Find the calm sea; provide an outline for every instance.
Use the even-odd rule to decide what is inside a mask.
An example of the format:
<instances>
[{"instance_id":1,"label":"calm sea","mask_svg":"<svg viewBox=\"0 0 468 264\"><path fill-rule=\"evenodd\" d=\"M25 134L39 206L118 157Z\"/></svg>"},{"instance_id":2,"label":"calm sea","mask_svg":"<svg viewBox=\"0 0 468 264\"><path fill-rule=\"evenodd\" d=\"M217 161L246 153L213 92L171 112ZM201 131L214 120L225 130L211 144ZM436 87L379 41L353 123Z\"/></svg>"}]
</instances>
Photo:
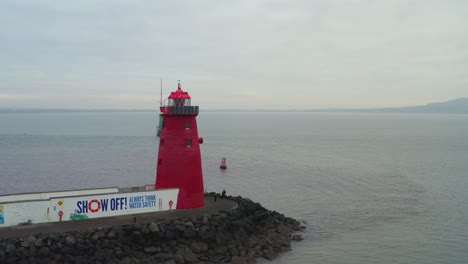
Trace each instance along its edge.
<instances>
[{"instance_id":1,"label":"calm sea","mask_svg":"<svg viewBox=\"0 0 468 264\"><path fill-rule=\"evenodd\" d=\"M198 118L200 136L204 137L202 151L206 191L221 191L225 188L228 194L249 197L269 208L306 222L305 241L293 244L293 251L281 255L274 263L468 263L468 115L301 113L271 112L267 113L201 112ZM115 186L137 186L154 182L158 140L155 136L157 114L148 112L116 112L112 113L72 113L0 114L0 193L7 193ZM223 172L218 169L221 157L227 157L228 170Z\"/></svg>"}]
</instances>

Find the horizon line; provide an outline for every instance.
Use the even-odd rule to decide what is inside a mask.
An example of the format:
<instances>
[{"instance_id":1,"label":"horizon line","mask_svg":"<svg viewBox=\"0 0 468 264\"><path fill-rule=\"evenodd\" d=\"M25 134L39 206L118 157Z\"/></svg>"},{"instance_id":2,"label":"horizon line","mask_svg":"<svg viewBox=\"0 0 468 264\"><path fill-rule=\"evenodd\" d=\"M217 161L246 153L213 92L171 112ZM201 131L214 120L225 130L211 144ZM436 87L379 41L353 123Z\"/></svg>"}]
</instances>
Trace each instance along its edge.
<instances>
[{"instance_id":1,"label":"horizon line","mask_svg":"<svg viewBox=\"0 0 468 264\"><path fill-rule=\"evenodd\" d=\"M215 111L222 112L293 112L362 112L371 111L369 112L378 111L395 111L410 108L417 108L426 107L437 104L445 104L456 101L467 100L468 102L468 98L458 98L442 102L433 102L423 105L395 107L351 108L328 108L306 109L235 109L231 108L223 109L200 109L200 111L215 112ZM30 107L26 108L8 107L0 107L0 113L22 113L45 112L53 113L64 112L157 112L159 107L152 109L144 108L140 109L134 108L127 109L119 108L105 108L101 109L89 108L50 108Z\"/></svg>"}]
</instances>

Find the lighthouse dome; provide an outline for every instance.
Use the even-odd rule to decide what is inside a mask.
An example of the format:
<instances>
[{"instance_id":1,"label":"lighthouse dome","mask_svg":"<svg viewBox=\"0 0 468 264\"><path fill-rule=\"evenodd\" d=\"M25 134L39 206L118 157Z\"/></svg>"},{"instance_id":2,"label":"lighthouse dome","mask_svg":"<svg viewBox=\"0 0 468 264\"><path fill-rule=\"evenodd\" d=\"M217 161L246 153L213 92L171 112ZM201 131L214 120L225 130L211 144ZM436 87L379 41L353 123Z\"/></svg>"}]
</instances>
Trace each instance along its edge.
<instances>
[{"instance_id":1,"label":"lighthouse dome","mask_svg":"<svg viewBox=\"0 0 468 264\"><path fill-rule=\"evenodd\" d=\"M191 104L191 98L188 92L183 91L179 82L178 85L178 89L170 94L168 98L168 105L171 106L178 106L176 107L183 106L190 106Z\"/></svg>"},{"instance_id":2,"label":"lighthouse dome","mask_svg":"<svg viewBox=\"0 0 468 264\"><path fill-rule=\"evenodd\" d=\"M169 99L191 99L190 95L186 92L182 90L181 85L182 84L178 83L178 89L170 94L168 98Z\"/></svg>"}]
</instances>

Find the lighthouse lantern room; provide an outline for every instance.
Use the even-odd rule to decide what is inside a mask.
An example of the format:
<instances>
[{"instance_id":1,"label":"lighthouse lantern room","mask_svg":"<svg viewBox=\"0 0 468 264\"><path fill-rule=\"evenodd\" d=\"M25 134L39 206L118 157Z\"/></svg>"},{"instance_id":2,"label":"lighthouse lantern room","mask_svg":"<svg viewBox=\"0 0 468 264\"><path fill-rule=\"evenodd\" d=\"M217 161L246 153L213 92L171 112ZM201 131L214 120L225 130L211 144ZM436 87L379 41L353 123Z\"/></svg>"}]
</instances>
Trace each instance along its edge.
<instances>
[{"instance_id":1,"label":"lighthouse lantern room","mask_svg":"<svg viewBox=\"0 0 468 264\"><path fill-rule=\"evenodd\" d=\"M168 104L160 107L162 118L158 156L156 172L156 189L169 188L179 188L177 209L183 209L196 208L204 206L204 189L201 158L200 145L204 140L198 137L198 132L196 118L199 112L199 106L191 106L191 97L187 92L183 91L179 81L178 89L170 94L168 98Z\"/></svg>"}]
</instances>

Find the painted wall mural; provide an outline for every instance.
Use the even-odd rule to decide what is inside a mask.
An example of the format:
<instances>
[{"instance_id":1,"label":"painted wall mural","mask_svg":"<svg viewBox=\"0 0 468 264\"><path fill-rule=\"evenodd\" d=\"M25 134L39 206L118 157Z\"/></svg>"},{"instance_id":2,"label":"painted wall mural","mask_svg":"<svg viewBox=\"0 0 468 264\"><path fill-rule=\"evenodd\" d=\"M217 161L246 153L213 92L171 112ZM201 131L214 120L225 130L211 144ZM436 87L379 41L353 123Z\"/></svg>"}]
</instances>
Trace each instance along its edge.
<instances>
[{"instance_id":1,"label":"painted wall mural","mask_svg":"<svg viewBox=\"0 0 468 264\"><path fill-rule=\"evenodd\" d=\"M4 223L4 209L3 205L0 205L0 225L3 225Z\"/></svg>"},{"instance_id":2,"label":"painted wall mural","mask_svg":"<svg viewBox=\"0 0 468 264\"><path fill-rule=\"evenodd\" d=\"M52 222L73 221L96 218L134 214L173 210L177 205L178 189L167 189L163 190L158 190L131 192L97 194L82 196L60 197L51 198L50 200L12 202L3 204L0 208L0 227L17 225L23 223L39 223ZM9 212L8 215L4 215L5 210Z\"/></svg>"}]
</instances>

